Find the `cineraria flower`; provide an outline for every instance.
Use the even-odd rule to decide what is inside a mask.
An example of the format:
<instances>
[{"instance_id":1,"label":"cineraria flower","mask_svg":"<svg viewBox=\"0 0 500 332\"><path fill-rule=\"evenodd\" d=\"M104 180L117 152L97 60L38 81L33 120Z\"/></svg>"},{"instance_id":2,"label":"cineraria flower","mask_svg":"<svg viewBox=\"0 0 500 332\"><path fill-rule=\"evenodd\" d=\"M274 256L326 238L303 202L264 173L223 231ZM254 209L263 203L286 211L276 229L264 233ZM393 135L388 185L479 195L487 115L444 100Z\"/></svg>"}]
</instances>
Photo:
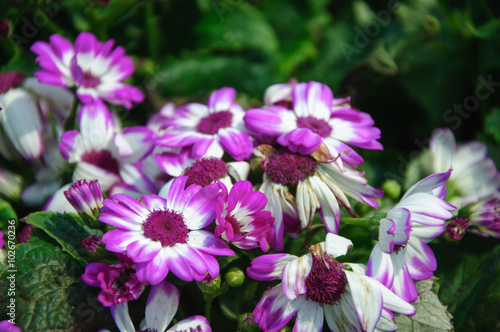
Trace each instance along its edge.
<instances>
[{"instance_id":1,"label":"cineraria flower","mask_svg":"<svg viewBox=\"0 0 500 332\"><path fill-rule=\"evenodd\" d=\"M372 250L368 264L367 275L372 276L406 301L411 302L416 301L418 295L416 287L412 279L421 280L430 278L437 267L436 257L427 243L442 234L445 229L446 221L453 216L451 212L456 208L444 200L446 193L445 183L450 177L451 169L444 173L434 174L420 181L408 190L397 205L387 213L386 217L380 220L379 241Z\"/></svg>"},{"instance_id":2,"label":"cineraria flower","mask_svg":"<svg viewBox=\"0 0 500 332\"><path fill-rule=\"evenodd\" d=\"M487 148L485 144L477 141L468 142L457 148L455 138L452 131L447 128L440 128L433 132L429 146L432 160L432 164L434 172L444 172L452 166L453 172L449 180L450 194L450 202L459 208L495 194L499 192L500 184L500 175L493 160L487 156Z\"/></svg>"},{"instance_id":3,"label":"cineraria flower","mask_svg":"<svg viewBox=\"0 0 500 332\"><path fill-rule=\"evenodd\" d=\"M308 82L310 83L284 84L269 87L265 97L267 102L272 102L273 104L264 109L251 109L246 112L244 119L246 128L252 132L257 137L261 136L272 138L282 145L287 147L293 152L297 152L303 155L310 155L322 145L330 161L340 156L341 160L352 165L362 165L363 159L348 144L361 148L383 150L382 145L375 140L380 139L380 129L373 127L375 121L367 114L354 109L348 104L334 107L335 100L329 86L316 82Z\"/></svg>"},{"instance_id":4,"label":"cineraria flower","mask_svg":"<svg viewBox=\"0 0 500 332\"><path fill-rule=\"evenodd\" d=\"M471 225L471 223L468 219L456 218L450 221L446 226L446 231L445 236L450 239L460 241L465 234L466 229Z\"/></svg>"},{"instance_id":5,"label":"cineraria flower","mask_svg":"<svg viewBox=\"0 0 500 332\"><path fill-rule=\"evenodd\" d=\"M86 214L93 215L94 210L99 210L102 206L103 197L99 183L98 179L91 180L90 184L84 179L77 181L72 185L64 193L65 197L77 212Z\"/></svg>"},{"instance_id":6,"label":"cineraria flower","mask_svg":"<svg viewBox=\"0 0 500 332\"><path fill-rule=\"evenodd\" d=\"M246 161L226 162L219 158L209 154L201 156L193 156L191 146L180 148L180 151L165 151L156 155L155 158L157 163L164 172L173 177L182 176L180 175L188 176L188 180L187 184L196 184L203 187L212 183L217 180L221 181L228 188L232 187L232 182L230 176L236 181L246 180L250 169L249 165Z\"/></svg>"},{"instance_id":7,"label":"cineraria flower","mask_svg":"<svg viewBox=\"0 0 500 332\"><path fill-rule=\"evenodd\" d=\"M103 222L119 228L105 233L102 240L106 245L106 249L113 252L126 253L136 264L137 277L142 282L147 282L153 285L157 284L166 277L169 271L181 279L187 281L195 280L199 282L205 278L207 271L211 278L216 278L219 273L219 265L214 256L231 256L235 253L229 249L223 240L217 238L211 233L203 229L215 219L215 212L214 207L220 194L220 184L216 183L202 188L197 185L191 185L186 188L187 177L183 176L173 180L164 198L156 195L148 195L143 197L138 201L128 196L121 194L114 195L111 199L104 200L104 207L99 211L102 213L98 219Z\"/></svg>"},{"instance_id":8,"label":"cineraria flower","mask_svg":"<svg viewBox=\"0 0 500 332\"><path fill-rule=\"evenodd\" d=\"M151 193L157 190L148 178L138 170L134 163L142 159L154 148L154 133L147 128L139 126L126 128L119 131L111 114L101 101L97 101L93 104L83 105L79 113L78 121L80 130L71 130L64 133L61 138L60 149L62 155L69 163L77 163L73 176L73 182L82 179L98 179L102 190L106 193L113 185L123 182L135 186L141 193Z\"/></svg>"},{"instance_id":9,"label":"cineraria flower","mask_svg":"<svg viewBox=\"0 0 500 332\"><path fill-rule=\"evenodd\" d=\"M0 331L9 332L22 332L22 330L11 322L7 320L5 320L0 322Z\"/></svg>"},{"instance_id":10,"label":"cineraria flower","mask_svg":"<svg viewBox=\"0 0 500 332\"><path fill-rule=\"evenodd\" d=\"M138 299L144 290L146 285L138 280L132 268L133 264L125 255L117 255L121 263L110 265L98 262L89 264L85 267L85 271L82 275L82 280L87 284L94 287L100 287L102 291L97 298L104 306L108 307L125 302Z\"/></svg>"},{"instance_id":11,"label":"cineraria flower","mask_svg":"<svg viewBox=\"0 0 500 332\"><path fill-rule=\"evenodd\" d=\"M94 35L88 32L81 32L76 38L74 46L65 38L56 34L50 36L50 43L38 41L32 45L31 51L37 54L36 62L40 64L41 69L35 72L35 76L42 83L65 87L76 87L76 94L84 104L94 103L98 98L114 104L123 105L128 109L132 108L132 103L139 103L143 101L144 95L140 89L122 82L132 75L135 69L131 58L125 55L124 47L119 46L113 49L114 41L110 40L103 42L98 41Z\"/></svg>"},{"instance_id":12,"label":"cineraria flower","mask_svg":"<svg viewBox=\"0 0 500 332\"><path fill-rule=\"evenodd\" d=\"M265 281L282 279L282 283L269 290L260 301L253 312L254 319L264 331L273 332L278 331L296 315L294 331L322 331L325 318L330 331L373 331L377 328L386 331L393 331L397 329L392 311L412 316L415 312L412 306L398 297L376 280L365 275L364 265L349 263L341 263L336 260L337 256L345 255L352 247L352 241L329 232L325 241L309 248L310 253L300 257L288 254L279 254L263 255L253 260L247 272L253 279Z\"/></svg>"},{"instance_id":13,"label":"cineraria flower","mask_svg":"<svg viewBox=\"0 0 500 332\"><path fill-rule=\"evenodd\" d=\"M212 92L209 98L207 106L196 103L190 103L176 110L176 114L175 118L165 122L169 127L158 140L157 145L175 148L192 145L193 155L198 156L205 155L210 148L213 152L213 155L220 158L225 151L236 160L239 161L249 158L252 154L253 144L246 132L243 122L244 111L242 107L233 101L237 92L234 89L226 87Z\"/></svg>"},{"instance_id":14,"label":"cineraria flower","mask_svg":"<svg viewBox=\"0 0 500 332\"><path fill-rule=\"evenodd\" d=\"M277 250L281 250L283 243L284 220L290 219L299 220L302 229L311 225L316 210L320 209L322 221L325 225L327 232L337 233L339 228L340 214L339 204L343 206L353 215L352 209L346 194L358 201L371 207L378 208L378 203L373 199L382 197L383 192L368 185L363 172L356 169L348 164L340 164L335 161L328 163L321 163L309 156L291 152L287 150L278 150L266 145L261 145L255 149L254 154L262 159L261 165L265 172L263 183L260 189L268 198L268 205L266 209L270 211L275 219L274 237L272 246Z\"/></svg>"},{"instance_id":15,"label":"cineraria flower","mask_svg":"<svg viewBox=\"0 0 500 332\"><path fill-rule=\"evenodd\" d=\"M216 225L214 233L216 237L220 236L225 240L233 244L237 247L246 250L259 247L266 253L269 248L269 237L268 233L272 231L272 225L274 219L269 211L262 211L267 203L267 198L262 192L254 191L251 182L247 181L238 181L231 189L228 196L227 189L223 188L225 192L223 197L220 197L215 207L216 215Z\"/></svg>"},{"instance_id":16,"label":"cineraria flower","mask_svg":"<svg viewBox=\"0 0 500 332\"><path fill-rule=\"evenodd\" d=\"M140 331L145 331L164 332L176 314L179 304L180 297L178 289L173 285L167 281L163 281L156 285L152 286L148 296L145 313L145 318L140 326ZM182 320L168 329L168 331L177 332L212 332L211 327L205 317L196 315ZM128 304L124 302L111 307L111 313L120 332L137 332L128 312ZM109 332L109 330L102 329L100 332Z\"/></svg>"},{"instance_id":17,"label":"cineraria flower","mask_svg":"<svg viewBox=\"0 0 500 332\"><path fill-rule=\"evenodd\" d=\"M482 200L475 204L470 208L470 221L472 225L477 226L479 234L485 236L491 236L496 238L500 238L500 196L497 196L486 200Z\"/></svg>"}]
</instances>

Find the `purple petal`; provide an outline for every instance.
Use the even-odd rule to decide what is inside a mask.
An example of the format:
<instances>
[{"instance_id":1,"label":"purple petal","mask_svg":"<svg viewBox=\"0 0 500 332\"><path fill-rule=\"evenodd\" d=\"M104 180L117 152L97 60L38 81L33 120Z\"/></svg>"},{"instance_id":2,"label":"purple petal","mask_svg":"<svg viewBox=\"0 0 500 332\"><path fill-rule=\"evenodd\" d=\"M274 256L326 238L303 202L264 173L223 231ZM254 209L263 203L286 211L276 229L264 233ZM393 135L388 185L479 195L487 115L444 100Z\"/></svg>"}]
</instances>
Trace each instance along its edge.
<instances>
[{"instance_id":1,"label":"purple petal","mask_svg":"<svg viewBox=\"0 0 500 332\"><path fill-rule=\"evenodd\" d=\"M224 150L236 160L239 161L247 159L252 155L253 149L253 144L249 137L246 133L236 129L227 127L219 130L218 134L219 138L219 142Z\"/></svg>"},{"instance_id":2,"label":"purple petal","mask_svg":"<svg viewBox=\"0 0 500 332\"><path fill-rule=\"evenodd\" d=\"M170 328L169 327L169 331L174 332L194 331L213 332L206 318L202 316L195 315L182 320Z\"/></svg>"},{"instance_id":3,"label":"purple petal","mask_svg":"<svg viewBox=\"0 0 500 332\"><path fill-rule=\"evenodd\" d=\"M322 143L323 141L322 137L307 128L297 128L284 135L279 136L277 140L278 143L289 148L289 150L295 153L297 152L302 155L308 155L315 151Z\"/></svg>"},{"instance_id":4,"label":"purple petal","mask_svg":"<svg viewBox=\"0 0 500 332\"><path fill-rule=\"evenodd\" d=\"M220 89L213 91L210 96L208 102L208 106L211 112L216 111L225 111L229 110L234 99L236 95L236 92L233 88L225 87Z\"/></svg>"}]
</instances>

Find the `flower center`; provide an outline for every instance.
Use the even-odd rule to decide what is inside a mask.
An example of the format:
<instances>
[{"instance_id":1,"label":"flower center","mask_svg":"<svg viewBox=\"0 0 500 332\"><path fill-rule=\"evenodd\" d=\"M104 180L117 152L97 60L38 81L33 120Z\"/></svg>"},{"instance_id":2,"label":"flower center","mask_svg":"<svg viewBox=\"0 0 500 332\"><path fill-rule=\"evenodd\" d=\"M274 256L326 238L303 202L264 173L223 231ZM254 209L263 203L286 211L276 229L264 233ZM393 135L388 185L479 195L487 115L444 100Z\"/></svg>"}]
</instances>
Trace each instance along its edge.
<instances>
[{"instance_id":1,"label":"flower center","mask_svg":"<svg viewBox=\"0 0 500 332\"><path fill-rule=\"evenodd\" d=\"M234 235L241 235L240 226L237 220L234 216L230 215L225 218L226 220L232 227Z\"/></svg>"},{"instance_id":2,"label":"flower center","mask_svg":"<svg viewBox=\"0 0 500 332\"><path fill-rule=\"evenodd\" d=\"M12 71L8 72L0 73L0 94L6 93L9 89L16 88L22 84L25 78L25 74L21 72L15 71Z\"/></svg>"},{"instance_id":3,"label":"flower center","mask_svg":"<svg viewBox=\"0 0 500 332\"><path fill-rule=\"evenodd\" d=\"M305 128L310 129L310 130L324 138L329 137L332 132L332 129L330 125L324 120L311 116L306 116L308 117L301 117L297 118L297 126L300 128Z\"/></svg>"},{"instance_id":4,"label":"flower center","mask_svg":"<svg viewBox=\"0 0 500 332\"><path fill-rule=\"evenodd\" d=\"M183 175L188 176L186 187L192 184L196 184L204 187L212 183L216 180L220 179L224 177L229 173L225 162L218 158L212 157L199 159L190 166L184 170Z\"/></svg>"},{"instance_id":5,"label":"flower center","mask_svg":"<svg viewBox=\"0 0 500 332\"><path fill-rule=\"evenodd\" d=\"M160 241L163 246L173 246L178 243L186 243L187 241L189 231L182 215L182 214L169 210L163 209L165 210L155 210L149 214L142 226L142 230L144 231L144 236L156 241Z\"/></svg>"},{"instance_id":6,"label":"flower center","mask_svg":"<svg viewBox=\"0 0 500 332\"><path fill-rule=\"evenodd\" d=\"M87 151L82 155L81 160L89 163L116 174L119 174L119 165L118 161L114 158L108 150L100 150L98 151Z\"/></svg>"},{"instance_id":7,"label":"flower center","mask_svg":"<svg viewBox=\"0 0 500 332\"><path fill-rule=\"evenodd\" d=\"M84 72L83 75L82 86L86 87L87 88L93 88L99 85L100 83L100 79L97 77L88 72Z\"/></svg>"},{"instance_id":8,"label":"flower center","mask_svg":"<svg viewBox=\"0 0 500 332\"><path fill-rule=\"evenodd\" d=\"M308 177L314 175L317 167L314 159L310 157L292 153L287 151L278 151L268 157L267 163L265 166L265 172L273 182L281 184L285 186L295 186L300 182L304 180Z\"/></svg>"},{"instance_id":9,"label":"flower center","mask_svg":"<svg viewBox=\"0 0 500 332\"><path fill-rule=\"evenodd\" d=\"M229 127L231 124L233 116L231 112L227 111L219 111L221 112L212 113L205 117L201 119L196 128L198 132L206 134L213 135L218 133L219 129Z\"/></svg>"},{"instance_id":10,"label":"flower center","mask_svg":"<svg viewBox=\"0 0 500 332\"><path fill-rule=\"evenodd\" d=\"M403 245L394 245L394 247L393 252L397 254L398 254L400 250L405 248L406 246L406 244L401 244Z\"/></svg>"},{"instance_id":11,"label":"flower center","mask_svg":"<svg viewBox=\"0 0 500 332\"><path fill-rule=\"evenodd\" d=\"M343 270L345 268L343 264L338 262L332 257L325 253L323 256L324 260L320 260L313 254L313 265L309 275L306 280L306 298L322 304L327 304L332 305L339 301L347 286L347 278Z\"/></svg>"}]
</instances>

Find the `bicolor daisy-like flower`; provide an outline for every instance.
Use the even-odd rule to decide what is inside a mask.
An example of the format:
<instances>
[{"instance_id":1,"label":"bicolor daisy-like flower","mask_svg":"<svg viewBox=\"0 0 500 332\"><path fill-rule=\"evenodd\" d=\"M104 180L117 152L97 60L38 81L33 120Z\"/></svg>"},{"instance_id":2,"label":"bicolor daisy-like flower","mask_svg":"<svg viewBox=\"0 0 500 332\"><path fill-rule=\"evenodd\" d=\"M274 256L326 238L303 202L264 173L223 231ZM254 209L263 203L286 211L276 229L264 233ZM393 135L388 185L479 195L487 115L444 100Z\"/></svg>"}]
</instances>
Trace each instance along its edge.
<instances>
[{"instance_id":1,"label":"bicolor daisy-like flower","mask_svg":"<svg viewBox=\"0 0 500 332\"><path fill-rule=\"evenodd\" d=\"M406 301L411 302L416 301L418 294L413 279L422 280L430 278L437 267L436 257L427 243L442 234L445 229L446 223L453 215L450 211L456 210L454 206L445 201L446 191L445 183L450 177L451 169L444 173L434 174L420 181L408 190L397 205L388 212L386 217L380 220L379 241L372 250L368 264L367 275L372 276Z\"/></svg>"},{"instance_id":2,"label":"bicolor daisy-like flower","mask_svg":"<svg viewBox=\"0 0 500 332\"><path fill-rule=\"evenodd\" d=\"M254 154L262 159L261 165L265 172L262 186L260 190L268 197L268 204L266 209L270 211L275 219L274 237L272 246L277 250L283 246L284 219L298 219L302 229L310 226L317 210L321 211L321 217L327 232L338 233L340 218L340 205L344 206L350 213L354 215L350 204L347 195L362 203L377 209L378 205L374 198L382 198L383 192L368 185L363 172L358 170L346 163L335 162L323 163L318 161L310 156L292 152L287 149L277 150L267 145L261 145L255 149Z\"/></svg>"},{"instance_id":3,"label":"bicolor daisy-like flower","mask_svg":"<svg viewBox=\"0 0 500 332\"><path fill-rule=\"evenodd\" d=\"M224 196L219 198L215 208L216 212L216 219L215 236L220 236L237 247L246 250L259 247L266 253L269 248L270 238L269 234L273 229L272 227L274 220L270 212L263 210L267 203L267 199L265 195L258 191L254 191L251 182L247 181L240 181L233 185L228 195L224 187Z\"/></svg>"},{"instance_id":4,"label":"bicolor daisy-like flower","mask_svg":"<svg viewBox=\"0 0 500 332\"><path fill-rule=\"evenodd\" d=\"M471 141L457 147L453 132L447 128L440 128L433 132L429 146L430 150L433 169L434 172L444 172L452 166L453 172L449 180L449 188L450 202L460 208L464 206L499 193L500 183L500 174L494 162L487 154L487 148L484 143L476 141Z\"/></svg>"},{"instance_id":5,"label":"bicolor daisy-like flower","mask_svg":"<svg viewBox=\"0 0 500 332\"><path fill-rule=\"evenodd\" d=\"M102 207L103 198L100 186L99 181L95 179L90 181L90 184L87 180L83 179L77 181L72 185L64 193L65 197L77 212L92 215Z\"/></svg>"},{"instance_id":6,"label":"bicolor daisy-like flower","mask_svg":"<svg viewBox=\"0 0 500 332\"><path fill-rule=\"evenodd\" d=\"M352 165L362 165L363 159L349 145L367 149L383 150L382 145L376 140L380 138L380 130L374 126L374 120L367 114L354 109L349 104L337 105L339 100L333 98L333 94L329 87L316 81L307 83L298 83L282 84L268 88L265 98L267 103L273 103L264 109L251 109L247 111L244 118L245 126L256 137L264 136L268 139L276 140L280 144L288 147L291 151L306 155L313 154L321 145L331 160L340 157L342 161L346 162Z\"/></svg>"},{"instance_id":7,"label":"bicolor daisy-like flower","mask_svg":"<svg viewBox=\"0 0 500 332\"><path fill-rule=\"evenodd\" d=\"M247 272L250 277L257 280L266 281L281 279L281 283L268 291L260 301L253 312L254 321L258 323L260 328L268 332L278 331L296 315L294 331L322 331L325 318L331 331L373 331L377 330L392 331L397 329L392 311L412 316L415 312L412 306L397 296L376 280L365 275L364 265L349 263L341 263L336 260L337 256L345 255L352 247L352 241L329 232L325 241L310 247L310 253L300 257L288 254L279 254L263 255L253 260Z\"/></svg>"},{"instance_id":8,"label":"bicolor daisy-like flower","mask_svg":"<svg viewBox=\"0 0 500 332\"><path fill-rule=\"evenodd\" d=\"M61 154L68 162L77 164L73 174L73 182L82 179L98 179L102 190L106 193L113 185L123 182L136 187L140 193L151 193L156 192L156 188L146 176L140 172L134 164L150 153L154 145L154 133L148 128L139 126L126 128L120 131L111 114L101 101L97 100L95 103L82 106L78 116L79 130L71 130L64 133L61 138L60 147Z\"/></svg>"},{"instance_id":9,"label":"bicolor daisy-like flower","mask_svg":"<svg viewBox=\"0 0 500 332\"><path fill-rule=\"evenodd\" d=\"M145 318L140 326L140 331L145 331L164 332L176 314L179 304L180 297L178 289L169 282L164 281L152 287L148 296L145 313ZM202 332L212 332L211 328L206 318L202 316L192 316L182 320L168 329L168 331L177 332L185 331ZM111 307L111 313L120 332L137 332L129 315L127 301ZM110 332L104 329L99 332Z\"/></svg>"},{"instance_id":10,"label":"bicolor daisy-like flower","mask_svg":"<svg viewBox=\"0 0 500 332\"><path fill-rule=\"evenodd\" d=\"M242 107L234 101L236 91L232 88L225 87L211 93L207 105L196 103L190 103L176 110L176 116L172 120L164 122L169 126L163 135L158 139L157 144L161 146L176 148L187 146L192 146L194 156L204 156L209 149L213 150L213 155L220 158L226 152L237 161L241 161L250 157L253 149L253 144L245 129L243 122L243 117L245 113Z\"/></svg>"},{"instance_id":11,"label":"bicolor daisy-like flower","mask_svg":"<svg viewBox=\"0 0 500 332\"><path fill-rule=\"evenodd\" d=\"M203 188L197 185L191 185L186 188L187 177L181 176L172 181L165 198L154 195L148 195L143 197L138 201L128 196L121 194L114 195L111 199L104 200L104 207L100 210L101 214L98 220L119 228L105 233L102 240L106 245L106 249L113 252L127 254L136 264L137 277L142 282L147 282L153 285L157 284L166 277L169 271L181 279L187 281L202 281L208 272L211 278L216 278L219 273L219 266L215 256L231 256L235 253L229 249L225 242L204 229L215 219L215 205L220 194L220 184L216 183Z\"/></svg>"},{"instance_id":12,"label":"bicolor daisy-like flower","mask_svg":"<svg viewBox=\"0 0 500 332\"><path fill-rule=\"evenodd\" d=\"M18 327L8 320L5 320L0 322L0 330L6 332L22 332L22 330Z\"/></svg>"},{"instance_id":13,"label":"bicolor daisy-like flower","mask_svg":"<svg viewBox=\"0 0 500 332\"><path fill-rule=\"evenodd\" d=\"M42 83L66 87L76 87L76 93L80 100L85 104L93 103L96 99L101 99L113 104L122 105L128 109L132 108L133 103L139 103L143 101L144 95L140 89L122 82L132 75L135 69L131 58L125 55L124 47L119 46L113 49L114 40L109 40L105 42L98 41L92 33L82 31L77 37L74 44L58 34L50 36L50 42L37 41L31 46L31 51L37 54L36 62L40 65L41 69L35 72L35 77Z\"/></svg>"},{"instance_id":14,"label":"bicolor daisy-like flower","mask_svg":"<svg viewBox=\"0 0 500 332\"><path fill-rule=\"evenodd\" d=\"M117 255L121 262L116 264L110 265L98 262L89 264L85 267L85 271L82 275L82 280L87 284L94 287L100 287L102 291L97 298L104 306L108 307L125 302L138 299L145 288L146 284L139 281L136 276L135 272L132 267L133 263L124 255Z\"/></svg>"},{"instance_id":15,"label":"bicolor daisy-like flower","mask_svg":"<svg viewBox=\"0 0 500 332\"><path fill-rule=\"evenodd\" d=\"M491 236L496 238L500 238L500 196L496 196L485 200L482 200L475 204L471 206L470 211L470 217L469 217L471 224L477 227L477 233L484 236Z\"/></svg>"},{"instance_id":16,"label":"bicolor daisy-like flower","mask_svg":"<svg viewBox=\"0 0 500 332\"><path fill-rule=\"evenodd\" d=\"M203 187L212 183L218 180L225 184L226 188L231 188L232 184L231 177L236 182L246 180L250 170L250 166L246 161L226 162L210 153L200 156L194 156L190 145L174 151L164 151L155 155L156 162L162 170L170 176L175 177L183 175L188 177L188 184L196 184Z\"/></svg>"}]
</instances>

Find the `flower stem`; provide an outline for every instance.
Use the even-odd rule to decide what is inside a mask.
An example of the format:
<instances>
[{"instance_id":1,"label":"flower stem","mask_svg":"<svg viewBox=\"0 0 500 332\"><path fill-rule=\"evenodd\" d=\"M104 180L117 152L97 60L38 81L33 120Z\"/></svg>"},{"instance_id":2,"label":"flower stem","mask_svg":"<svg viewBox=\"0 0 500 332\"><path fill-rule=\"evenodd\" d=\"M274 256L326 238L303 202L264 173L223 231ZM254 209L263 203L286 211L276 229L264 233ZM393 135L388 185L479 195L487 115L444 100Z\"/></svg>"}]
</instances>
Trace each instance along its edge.
<instances>
[{"instance_id":1,"label":"flower stem","mask_svg":"<svg viewBox=\"0 0 500 332\"><path fill-rule=\"evenodd\" d=\"M346 224L353 225L362 226L364 227L369 226L371 218L370 217L360 218L353 218L348 217L344 218L341 218L340 222Z\"/></svg>"},{"instance_id":2,"label":"flower stem","mask_svg":"<svg viewBox=\"0 0 500 332\"><path fill-rule=\"evenodd\" d=\"M78 95L77 97L76 92L75 92L72 106L70 112L63 125L63 132L74 129L75 128L75 124L77 109L79 102Z\"/></svg>"}]
</instances>

